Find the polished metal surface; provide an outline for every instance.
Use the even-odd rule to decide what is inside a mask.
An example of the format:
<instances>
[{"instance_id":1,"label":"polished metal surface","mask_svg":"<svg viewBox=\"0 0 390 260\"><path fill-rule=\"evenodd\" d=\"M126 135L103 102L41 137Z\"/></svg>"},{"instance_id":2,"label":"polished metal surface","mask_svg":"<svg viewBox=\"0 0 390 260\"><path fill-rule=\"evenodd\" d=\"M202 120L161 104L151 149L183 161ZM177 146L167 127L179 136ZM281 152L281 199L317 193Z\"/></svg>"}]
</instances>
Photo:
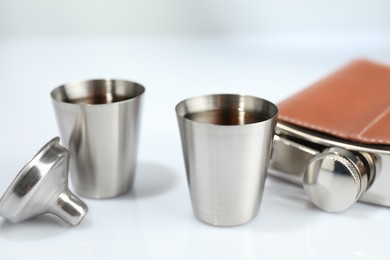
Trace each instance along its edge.
<instances>
[{"instance_id":1,"label":"polished metal surface","mask_svg":"<svg viewBox=\"0 0 390 260\"><path fill-rule=\"evenodd\" d=\"M198 219L209 224L221 226L233 226L246 223L255 217L259 209L266 178L274 129L278 112L277 107L269 101L251 96L222 94L196 97L182 101L176 106L176 110L180 131L185 164L190 195L194 212Z\"/></svg>"},{"instance_id":2,"label":"polished metal surface","mask_svg":"<svg viewBox=\"0 0 390 260\"><path fill-rule=\"evenodd\" d=\"M308 166L305 171L303 177L303 186L306 193L312 202L318 207L329 212L339 212L345 210L354 204L368 187L370 169L368 161L364 157L357 154L341 148L337 148L333 147L325 150L310 160Z\"/></svg>"},{"instance_id":3,"label":"polished metal surface","mask_svg":"<svg viewBox=\"0 0 390 260\"><path fill-rule=\"evenodd\" d=\"M273 143L273 151L269 170L272 175L276 176L298 185L303 185L305 181L309 183L315 183L316 176L320 178L312 190L306 189L311 199L317 200L319 199L332 201L327 207L321 206L324 210L333 211L340 211L349 207L355 200L390 207L390 189L387 188L390 183L390 147L383 145L369 145L357 144L317 133L286 124L278 123L276 129L276 134ZM325 198L324 195L320 195L320 191L328 190L326 193L329 198ZM340 200L340 205L335 201ZM319 205L323 203L317 203Z\"/></svg>"},{"instance_id":4,"label":"polished metal surface","mask_svg":"<svg viewBox=\"0 0 390 260\"><path fill-rule=\"evenodd\" d=\"M70 168L71 178L76 190L80 195L98 199L114 197L128 192L132 186L135 174L140 121L140 112L143 95L145 91L144 87L136 83L122 80L101 79L69 83L56 88L51 93L58 124L64 144L71 152L71 159Z\"/></svg>"},{"instance_id":5,"label":"polished metal surface","mask_svg":"<svg viewBox=\"0 0 390 260\"><path fill-rule=\"evenodd\" d=\"M0 215L13 223L17 223L41 214L47 213L51 213L58 216L70 225L78 225L88 211L88 206L68 190L68 174L69 152L59 144L59 137L52 140L43 147L27 164L16 177L3 196L0 201Z\"/></svg>"}]
</instances>

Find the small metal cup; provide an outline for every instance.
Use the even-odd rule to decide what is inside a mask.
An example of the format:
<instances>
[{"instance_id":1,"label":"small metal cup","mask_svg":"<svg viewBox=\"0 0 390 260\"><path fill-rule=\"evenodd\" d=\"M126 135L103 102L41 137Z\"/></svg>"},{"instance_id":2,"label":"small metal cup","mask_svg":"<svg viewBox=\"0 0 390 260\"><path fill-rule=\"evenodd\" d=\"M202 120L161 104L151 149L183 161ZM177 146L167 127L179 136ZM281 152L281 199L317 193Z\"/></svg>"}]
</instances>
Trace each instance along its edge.
<instances>
[{"instance_id":1,"label":"small metal cup","mask_svg":"<svg viewBox=\"0 0 390 260\"><path fill-rule=\"evenodd\" d=\"M194 213L199 220L209 224L221 226L233 226L247 223L256 216L259 208L266 178L273 136L278 113L277 106L266 100L252 96L221 94L196 97L182 101L176 106L176 110L180 131L188 184Z\"/></svg>"},{"instance_id":2,"label":"small metal cup","mask_svg":"<svg viewBox=\"0 0 390 260\"><path fill-rule=\"evenodd\" d=\"M118 196L129 191L132 186L135 174L140 121L140 109L145 88L139 84L122 80L101 79L75 82L56 87L51 93L52 100L62 140L71 153L70 168L71 179L77 193L86 197L100 199Z\"/></svg>"}]
</instances>

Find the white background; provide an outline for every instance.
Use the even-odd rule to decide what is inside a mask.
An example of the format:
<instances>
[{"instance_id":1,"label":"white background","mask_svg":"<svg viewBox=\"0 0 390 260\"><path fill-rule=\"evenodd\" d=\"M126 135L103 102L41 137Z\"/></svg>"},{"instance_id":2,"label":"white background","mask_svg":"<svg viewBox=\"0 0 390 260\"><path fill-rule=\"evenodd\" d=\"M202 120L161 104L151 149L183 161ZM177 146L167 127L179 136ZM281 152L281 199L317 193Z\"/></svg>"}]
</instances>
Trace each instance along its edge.
<instances>
[{"instance_id":1,"label":"white background","mask_svg":"<svg viewBox=\"0 0 390 260\"><path fill-rule=\"evenodd\" d=\"M344 213L329 214L316 209L307 200L301 189L272 178L268 178L259 215L251 222L242 226L230 228L218 228L201 223L193 216L187 188L174 106L181 100L190 96L213 93L244 93L266 98L276 103L325 76L353 59L363 57L390 65L390 2L385 0L367 1L281 1L181 1L177 0L161 1L22 1L0 0L0 73L1 91L0 114L1 126L0 145L0 192L4 192L17 173L38 149L58 133L49 95L51 89L66 82L81 79L109 77L140 81L146 88L136 184L133 191L123 197L107 200L84 200L90 207L89 213L79 226L71 228L51 217L43 216L15 225L0 219L0 259L287 259L389 259L387 238L390 233L390 209L359 203Z\"/></svg>"},{"instance_id":2,"label":"white background","mask_svg":"<svg viewBox=\"0 0 390 260\"><path fill-rule=\"evenodd\" d=\"M65 1L57 0L0 0L0 33L10 35L28 35L32 36L51 35L82 35L143 34L211 34L248 33L273 33L300 32L304 33L323 32L338 32L389 31L390 21L390 2L386 0L330 0L326 1L316 0L194 0L87 0L82 1L72 0Z\"/></svg>"}]
</instances>

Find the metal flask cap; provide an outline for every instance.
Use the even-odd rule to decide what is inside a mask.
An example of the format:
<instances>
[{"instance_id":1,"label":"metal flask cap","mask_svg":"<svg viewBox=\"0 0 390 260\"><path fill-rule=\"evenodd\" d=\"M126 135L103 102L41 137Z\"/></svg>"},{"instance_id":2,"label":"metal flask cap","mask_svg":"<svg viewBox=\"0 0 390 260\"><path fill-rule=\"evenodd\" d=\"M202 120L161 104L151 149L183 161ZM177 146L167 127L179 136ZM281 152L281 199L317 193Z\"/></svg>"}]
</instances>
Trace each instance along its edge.
<instances>
[{"instance_id":1,"label":"metal flask cap","mask_svg":"<svg viewBox=\"0 0 390 260\"><path fill-rule=\"evenodd\" d=\"M78 225L88 211L87 205L72 193L68 190L68 177L69 151L59 144L59 139L57 136L41 148L41 149L24 167L16 177L1 199L0 202L0 215L12 223L17 223L44 213L51 213L58 216L71 226Z\"/></svg>"}]
</instances>

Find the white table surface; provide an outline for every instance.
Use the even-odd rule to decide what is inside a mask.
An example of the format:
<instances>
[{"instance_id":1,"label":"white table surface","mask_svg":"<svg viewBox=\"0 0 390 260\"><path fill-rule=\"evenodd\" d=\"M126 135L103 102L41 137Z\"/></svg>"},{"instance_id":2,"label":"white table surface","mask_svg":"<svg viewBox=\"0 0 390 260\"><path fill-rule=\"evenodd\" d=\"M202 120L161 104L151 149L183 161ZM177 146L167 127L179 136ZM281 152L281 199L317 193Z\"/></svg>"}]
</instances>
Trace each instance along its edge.
<instances>
[{"instance_id":1,"label":"white table surface","mask_svg":"<svg viewBox=\"0 0 390 260\"><path fill-rule=\"evenodd\" d=\"M59 134L49 96L51 89L63 83L75 80L108 77L140 81L147 88L143 110L137 174L134 188L128 195L108 200L83 199L89 206L89 213L78 227L68 227L54 217L43 216L15 225L0 218L0 259L303 259L390 259L388 240L390 233L390 209L359 203L343 213L329 214L314 208L307 200L301 189L272 178L268 178L259 215L251 222L237 227L225 228L209 226L195 219L190 204L174 107L181 100L190 96L214 93L244 93L262 97L277 102L316 81L355 58L364 57L390 64L390 39L380 35L363 37L338 37L306 38L272 37L259 39L255 37L184 38L118 37L97 38L3 39L0 43L0 82L1 86L0 117L1 122L0 149L0 193L4 192L17 173L42 145Z\"/></svg>"}]
</instances>

